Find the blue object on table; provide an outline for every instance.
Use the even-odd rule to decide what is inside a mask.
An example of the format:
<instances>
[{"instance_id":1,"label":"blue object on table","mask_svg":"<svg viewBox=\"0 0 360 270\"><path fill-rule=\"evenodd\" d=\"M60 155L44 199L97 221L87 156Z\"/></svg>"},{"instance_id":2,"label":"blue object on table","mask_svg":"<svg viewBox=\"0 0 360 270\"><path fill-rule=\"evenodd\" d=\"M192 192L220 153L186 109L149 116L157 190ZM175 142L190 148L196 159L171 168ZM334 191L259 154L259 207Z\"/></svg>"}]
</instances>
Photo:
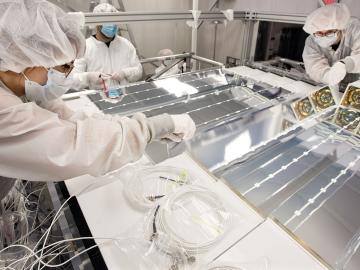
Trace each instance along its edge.
<instances>
[{"instance_id":1,"label":"blue object on table","mask_svg":"<svg viewBox=\"0 0 360 270\"><path fill-rule=\"evenodd\" d=\"M110 88L108 92L108 97L111 98L119 98L122 94L123 96L123 92L121 88Z\"/></svg>"}]
</instances>

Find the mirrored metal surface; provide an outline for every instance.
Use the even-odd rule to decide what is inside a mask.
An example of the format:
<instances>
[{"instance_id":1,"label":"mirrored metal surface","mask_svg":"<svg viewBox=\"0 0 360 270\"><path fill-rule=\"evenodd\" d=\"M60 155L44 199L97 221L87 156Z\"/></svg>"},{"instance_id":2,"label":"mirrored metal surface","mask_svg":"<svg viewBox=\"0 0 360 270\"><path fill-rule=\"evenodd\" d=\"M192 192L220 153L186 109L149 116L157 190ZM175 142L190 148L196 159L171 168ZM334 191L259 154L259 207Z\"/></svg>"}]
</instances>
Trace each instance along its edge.
<instances>
[{"instance_id":1,"label":"mirrored metal surface","mask_svg":"<svg viewBox=\"0 0 360 270\"><path fill-rule=\"evenodd\" d=\"M272 105L285 99L292 93L280 87L275 87L235 75L226 73L220 69L191 73L157 80L150 83L143 83L124 87L121 91L125 95L117 102L104 98L104 96L98 93L88 97L105 113L127 115L137 112L144 112L148 115L154 115L165 112L170 113L189 113L200 127L207 125L211 121L223 120L236 114L249 111L256 106L258 110Z\"/></svg>"},{"instance_id":2,"label":"mirrored metal surface","mask_svg":"<svg viewBox=\"0 0 360 270\"><path fill-rule=\"evenodd\" d=\"M258 152L252 152L216 170L215 173L254 205L265 215L270 215L274 217L287 227L331 265L335 267L337 261L346 253L347 247L360 225L360 215L358 215L357 207L360 203L360 180L357 172L360 167L360 153L358 149L358 140L343 127L335 126L331 122L336 110L331 111L319 118L317 124L295 129L290 133L266 145ZM358 269L360 262L357 252L349 259L346 269Z\"/></svg>"},{"instance_id":3,"label":"mirrored metal surface","mask_svg":"<svg viewBox=\"0 0 360 270\"><path fill-rule=\"evenodd\" d=\"M289 106L286 106L286 102L269 108L253 112L243 115L237 119L203 131L198 133L188 144L188 150L193 156L211 171L215 173L227 164L235 160L244 156L256 146L265 141L270 140L286 129L290 127L295 120L289 112ZM262 151L259 148L256 152Z\"/></svg>"},{"instance_id":4,"label":"mirrored metal surface","mask_svg":"<svg viewBox=\"0 0 360 270\"><path fill-rule=\"evenodd\" d=\"M215 70L182 75L158 80L153 82L136 84L123 87L122 92L125 93L121 101L115 103L107 99L104 99L99 93L89 96L99 109L108 114L116 114L127 115L136 112L146 110L177 101L184 100L195 97L216 89L221 89L229 84L228 83L225 76L220 69L215 69Z\"/></svg>"},{"instance_id":5,"label":"mirrored metal surface","mask_svg":"<svg viewBox=\"0 0 360 270\"><path fill-rule=\"evenodd\" d=\"M352 270L359 269L360 263L360 257L357 250L347 258L347 253L351 252L349 248L355 248L359 243L354 242L355 246L348 245L360 227L360 217L357 209L360 204L360 177L358 173L360 165L359 158L359 151L350 151L336 155L336 161L327 165L314 176L311 181L300 189L293 195L281 204L272 214L291 230L336 269L350 269ZM345 268L343 262L348 260Z\"/></svg>"}]
</instances>

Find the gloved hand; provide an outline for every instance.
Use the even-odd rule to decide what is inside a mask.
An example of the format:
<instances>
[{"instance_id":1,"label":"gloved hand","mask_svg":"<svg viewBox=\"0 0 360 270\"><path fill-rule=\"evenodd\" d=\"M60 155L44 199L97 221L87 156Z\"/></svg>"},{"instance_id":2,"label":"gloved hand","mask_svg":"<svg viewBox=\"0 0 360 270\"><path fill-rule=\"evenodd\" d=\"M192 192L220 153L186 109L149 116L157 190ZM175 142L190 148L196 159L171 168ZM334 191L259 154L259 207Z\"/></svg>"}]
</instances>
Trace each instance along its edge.
<instances>
[{"instance_id":1,"label":"gloved hand","mask_svg":"<svg viewBox=\"0 0 360 270\"><path fill-rule=\"evenodd\" d=\"M330 86L338 85L345 77L347 73L345 64L341 62L337 62L331 67L327 74L328 78L327 79Z\"/></svg>"},{"instance_id":2,"label":"gloved hand","mask_svg":"<svg viewBox=\"0 0 360 270\"><path fill-rule=\"evenodd\" d=\"M194 135L196 130L196 127L194 122L188 114L181 114L177 115L170 115L171 118L174 124L174 132L165 136L164 140L169 140L175 142L180 142L183 140L187 140L191 139Z\"/></svg>"},{"instance_id":3,"label":"gloved hand","mask_svg":"<svg viewBox=\"0 0 360 270\"><path fill-rule=\"evenodd\" d=\"M111 77L110 75L99 72L86 72L86 79L88 84L91 85L100 85L101 82L102 84L102 80L106 80L110 78Z\"/></svg>"},{"instance_id":4,"label":"gloved hand","mask_svg":"<svg viewBox=\"0 0 360 270\"><path fill-rule=\"evenodd\" d=\"M125 73L123 72L125 71L120 70L122 71L117 72L112 74L111 79L115 80L119 82L123 81L126 77Z\"/></svg>"}]
</instances>

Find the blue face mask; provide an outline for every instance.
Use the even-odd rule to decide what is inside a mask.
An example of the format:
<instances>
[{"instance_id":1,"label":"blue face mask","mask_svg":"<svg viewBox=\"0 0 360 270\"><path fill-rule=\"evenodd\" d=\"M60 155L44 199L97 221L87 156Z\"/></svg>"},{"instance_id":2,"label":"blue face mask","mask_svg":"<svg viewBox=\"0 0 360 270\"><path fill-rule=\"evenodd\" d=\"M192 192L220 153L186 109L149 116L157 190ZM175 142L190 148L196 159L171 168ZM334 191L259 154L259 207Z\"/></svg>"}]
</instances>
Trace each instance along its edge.
<instances>
[{"instance_id":1,"label":"blue face mask","mask_svg":"<svg viewBox=\"0 0 360 270\"><path fill-rule=\"evenodd\" d=\"M101 29L101 33L105 35L105 36L109 38L113 38L116 34L118 29L117 25L111 24L106 24L108 25L103 25Z\"/></svg>"}]
</instances>

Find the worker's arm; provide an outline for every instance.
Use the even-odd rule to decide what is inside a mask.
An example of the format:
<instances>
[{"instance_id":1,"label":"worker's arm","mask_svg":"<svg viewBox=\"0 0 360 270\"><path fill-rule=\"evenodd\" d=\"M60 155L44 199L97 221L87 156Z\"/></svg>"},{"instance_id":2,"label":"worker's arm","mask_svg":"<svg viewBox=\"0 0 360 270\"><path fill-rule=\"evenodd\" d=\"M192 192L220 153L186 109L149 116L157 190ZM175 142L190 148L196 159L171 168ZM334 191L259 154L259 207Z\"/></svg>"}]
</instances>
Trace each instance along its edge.
<instances>
[{"instance_id":1,"label":"worker's arm","mask_svg":"<svg viewBox=\"0 0 360 270\"><path fill-rule=\"evenodd\" d=\"M129 162L135 161L141 157L148 142L163 136L174 131L174 124L169 115L163 115L156 118L147 118L142 114L138 114L131 119L125 117L99 120L91 117L75 121L61 120L58 115L42 108L33 103L23 103L14 95L1 94L0 99L0 175L11 178L17 178L38 181L50 181L63 180L85 174L100 175L121 167Z\"/></svg>"},{"instance_id":2,"label":"worker's arm","mask_svg":"<svg viewBox=\"0 0 360 270\"><path fill-rule=\"evenodd\" d=\"M60 98L58 99L52 100L45 103L41 103L39 106L44 109L57 114L60 119L65 120L69 120L73 118L78 119L83 119L87 116L82 112L75 112L68 107L64 101Z\"/></svg>"},{"instance_id":3,"label":"worker's arm","mask_svg":"<svg viewBox=\"0 0 360 270\"><path fill-rule=\"evenodd\" d=\"M344 64L345 63L346 67L346 71L349 73L360 73L360 21L358 20L353 20L350 25L349 28L349 33L345 33L351 36L352 40L350 41L351 45L351 55L343 59Z\"/></svg>"},{"instance_id":4,"label":"worker's arm","mask_svg":"<svg viewBox=\"0 0 360 270\"><path fill-rule=\"evenodd\" d=\"M322 83L328 84L327 74L330 69L330 66L328 60L321 51L319 47L312 38L313 37L309 36L306 41L305 46L303 53L303 59L305 66L306 72L310 78L317 82Z\"/></svg>"},{"instance_id":5,"label":"worker's arm","mask_svg":"<svg viewBox=\"0 0 360 270\"><path fill-rule=\"evenodd\" d=\"M143 71L142 66L140 62L136 53L136 49L129 43L129 53L128 57L129 61L129 67L123 69L123 71L125 74L126 80L129 82L134 82L139 81L142 77L142 73Z\"/></svg>"},{"instance_id":6,"label":"worker's arm","mask_svg":"<svg viewBox=\"0 0 360 270\"><path fill-rule=\"evenodd\" d=\"M89 86L89 83L87 75L87 61L85 57L83 58L74 60L74 68L72 72L71 71L71 75L74 79L74 85L72 85L72 89L78 90L83 89Z\"/></svg>"},{"instance_id":7,"label":"worker's arm","mask_svg":"<svg viewBox=\"0 0 360 270\"><path fill-rule=\"evenodd\" d=\"M92 113L90 116L82 111L76 111L76 112L69 108L65 102L60 98L58 99L52 100L45 103L43 103L39 105L40 107L49 111L57 114L59 118L63 120L73 121L83 120L90 117L101 120L104 119L112 121L117 121L119 118L119 116L114 116L109 114L105 114L101 112L102 111Z\"/></svg>"}]
</instances>

